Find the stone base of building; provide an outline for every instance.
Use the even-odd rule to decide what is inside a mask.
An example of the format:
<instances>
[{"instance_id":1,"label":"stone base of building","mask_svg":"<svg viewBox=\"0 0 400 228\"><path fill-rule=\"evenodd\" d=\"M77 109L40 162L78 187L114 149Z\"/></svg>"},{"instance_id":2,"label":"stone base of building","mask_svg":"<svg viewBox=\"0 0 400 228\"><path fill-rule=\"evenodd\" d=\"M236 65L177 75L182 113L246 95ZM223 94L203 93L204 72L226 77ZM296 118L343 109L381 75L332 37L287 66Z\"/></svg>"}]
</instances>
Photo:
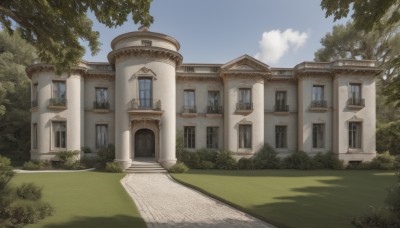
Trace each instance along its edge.
<instances>
[{"instance_id":1,"label":"stone base of building","mask_svg":"<svg viewBox=\"0 0 400 228\"><path fill-rule=\"evenodd\" d=\"M339 159L344 161L344 164L348 164L350 162L368 162L372 160L376 155L376 153L365 153L360 152L356 153L342 153L338 154L338 157Z\"/></svg>"},{"instance_id":2,"label":"stone base of building","mask_svg":"<svg viewBox=\"0 0 400 228\"><path fill-rule=\"evenodd\" d=\"M128 159L130 160L125 160L115 159L114 162L118 163L118 164L122 170L124 170L130 167L132 163L132 160Z\"/></svg>"},{"instance_id":3,"label":"stone base of building","mask_svg":"<svg viewBox=\"0 0 400 228\"><path fill-rule=\"evenodd\" d=\"M173 160L165 160L161 161L161 159L159 162L163 167L164 168L168 170L170 168L174 165L176 164L177 160L175 159Z\"/></svg>"}]
</instances>

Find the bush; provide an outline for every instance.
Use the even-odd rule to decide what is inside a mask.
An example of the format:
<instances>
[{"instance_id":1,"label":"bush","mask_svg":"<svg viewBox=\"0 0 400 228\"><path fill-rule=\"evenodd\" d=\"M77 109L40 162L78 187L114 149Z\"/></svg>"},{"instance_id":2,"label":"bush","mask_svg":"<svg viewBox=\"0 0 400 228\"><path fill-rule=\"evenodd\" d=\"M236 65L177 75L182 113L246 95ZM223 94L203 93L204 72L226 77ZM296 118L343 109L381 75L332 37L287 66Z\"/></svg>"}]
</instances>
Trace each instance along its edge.
<instances>
[{"instance_id":1,"label":"bush","mask_svg":"<svg viewBox=\"0 0 400 228\"><path fill-rule=\"evenodd\" d=\"M58 152L57 156L59 159L60 163L60 167L64 169L80 169L84 168L80 163L79 159L78 161L78 156L80 155L80 151L76 150L74 151L64 151Z\"/></svg>"},{"instance_id":2,"label":"bush","mask_svg":"<svg viewBox=\"0 0 400 228\"><path fill-rule=\"evenodd\" d=\"M197 152L193 152L184 150L182 153L181 157L181 161L179 162L182 162L188 166L189 168L193 169L197 169L201 168L201 163L199 154Z\"/></svg>"},{"instance_id":3,"label":"bush","mask_svg":"<svg viewBox=\"0 0 400 228\"><path fill-rule=\"evenodd\" d=\"M216 165L214 165L216 164L210 161L206 161L204 160L202 161L201 161L200 165L200 169L214 169Z\"/></svg>"},{"instance_id":4,"label":"bush","mask_svg":"<svg viewBox=\"0 0 400 228\"><path fill-rule=\"evenodd\" d=\"M321 168L320 164L319 164L312 159L312 158L308 156L308 154L303 151L297 151L299 152L294 152L293 154L289 156L284 159L284 165L286 168L293 169L298 169L307 170L312 169Z\"/></svg>"},{"instance_id":5,"label":"bush","mask_svg":"<svg viewBox=\"0 0 400 228\"><path fill-rule=\"evenodd\" d=\"M11 161L10 159L6 157L0 156L0 170L7 170L11 168Z\"/></svg>"},{"instance_id":6,"label":"bush","mask_svg":"<svg viewBox=\"0 0 400 228\"><path fill-rule=\"evenodd\" d=\"M107 162L113 162L115 158L115 148L113 144L110 144L104 147L100 148L97 154L98 158L98 162L104 166L105 166Z\"/></svg>"},{"instance_id":7,"label":"bush","mask_svg":"<svg viewBox=\"0 0 400 228\"><path fill-rule=\"evenodd\" d=\"M83 147L82 146L81 151L86 154L89 153L93 153L92 149L89 147Z\"/></svg>"},{"instance_id":8,"label":"bush","mask_svg":"<svg viewBox=\"0 0 400 228\"><path fill-rule=\"evenodd\" d=\"M362 216L358 218L354 218L352 221L352 224L357 227L362 228L368 228L366 227L375 228L373 227L380 228L399 227L395 225L400 223L396 223L395 219L391 213L386 210L382 209L379 209L373 208L371 212Z\"/></svg>"},{"instance_id":9,"label":"bush","mask_svg":"<svg viewBox=\"0 0 400 228\"><path fill-rule=\"evenodd\" d=\"M232 153L232 152L224 150L222 150L218 152L216 159L216 168L221 169L229 170L238 168L237 167L237 163L235 159L233 158Z\"/></svg>"},{"instance_id":10,"label":"bush","mask_svg":"<svg viewBox=\"0 0 400 228\"><path fill-rule=\"evenodd\" d=\"M53 214L54 210L49 204L40 202L32 201L16 201L6 209L6 213L8 218L9 227L19 227L20 225L33 224L39 222L37 221Z\"/></svg>"},{"instance_id":11,"label":"bush","mask_svg":"<svg viewBox=\"0 0 400 228\"><path fill-rule=\"evenodd\" d=\"M80 161L81 165L85 167L86 168L91 168L96 167L96 166L98 162L98 158L96 157L88 157L84 156L86 157L82 157Z\"/></svg>"},{"instance_id":12,"label":"bush","mask_svg":"<svg viewBox=\"0 0 400 228\"><path fill-rule=\"evenodd\" d=\"M37 161L33 160L24 163L22 168L26 170L34 170L51 169L52 167L51 162L46 160L39 160Z\"/></svg>"},{"instance_id":13,"label":"bush","mask_svg":"<svg viewBox=\"0 0 400 228\"><path fill-rule=\"evenodd\" d=\"M178 131L180 132L177 132L176 137L176 159L177 157L178 162L182 162L182 154L184 150L183 134L182 131Z\"/></svg>"},{"instance_id":14,"label":"bush","mask_svg":"<svg viewBox=\"0 0 400 228\"><path fill-rule=\"evenodd\" d=\"M119 165L118 163L114 162L107 162L105 167L105 171L107 172L118 173L122 173L123 171Z\"/></svg>"},{"instance_id":15,"label":"bush","mask_svg":"<svg viewBox=\"0 0 400 228\"><path fill-rule=\"evenodd\" d=\"M263 144L265 145L257 152L253 158L254 168L259 169L279 169L281 164L280 165L281 162L279 158L278 159L277 154L273 148L267 144Z\"/></svg>"},{"instance_id":16,"label":"bush","mask_svg":"<svg viewBox=\"0 0 400 228\"><path fill-rule=\"evenodd\" d=\"M247 158L243 157L239 159L238 164L238 169L254 169L254 167L253 160L251 158Z\"/></svg>"},{"instance_id":17,"label":"bush","mask_svg":"<svg viewBox=\"0 0 400 228\"><path fill-rule=\"evenodd\" d=\"M201 161L208 161L212 163L215 163L216 161L217 153L219 153L215 150L201 149L202 150L197 150L196 153L198 154Z\"/></svg>"},{"instance_id":18,"label":"bush","mask_svg":"<svg viewBox=\"0 0 400 228\"><path fill-rule=\"evenodd\" d=\"M183 163L176 163L176 164L172 166L169 170L169 172L174 173L184 173L188 171L190 169Z\"/></svg>"},{"instance_id":19,"label":"bush","mask_svg":"<svg viewBox=\"0 0 400 228\"><path fill-rule=\"evenodd\" d=\"M41 188L37 186L33 183L23 183L21 186L17 187L16 192L18 197L22 199L36 201L41 199L42 195L42 188Z\"/></svg>"},{"instance_id":20,"label":"bush","mask_svg":"<svg viewBox=\"0 0 400 228\"><path fill-rule=\"evenodd\" d=\"M344 165L343 160L339 160L339 158L334 154L330 152L328 153L322 153L320 152L313 157L314 162L320 164L316 166L320 166L321 168L332 169L343 169L344 167Z\"/></svg>"},{"instance_id":21,"label":"bush","mask_svg":"<svg viewBox=\"0 0 400 228\"><path fill-rule=\"evenodd\" d=\"M373 169L392 170L396 168L397 164L396 159L396 157L392 155L387 151L385 153L379 154L372 160L370 164L372 169Z\"/></svg>"}]
</instances>

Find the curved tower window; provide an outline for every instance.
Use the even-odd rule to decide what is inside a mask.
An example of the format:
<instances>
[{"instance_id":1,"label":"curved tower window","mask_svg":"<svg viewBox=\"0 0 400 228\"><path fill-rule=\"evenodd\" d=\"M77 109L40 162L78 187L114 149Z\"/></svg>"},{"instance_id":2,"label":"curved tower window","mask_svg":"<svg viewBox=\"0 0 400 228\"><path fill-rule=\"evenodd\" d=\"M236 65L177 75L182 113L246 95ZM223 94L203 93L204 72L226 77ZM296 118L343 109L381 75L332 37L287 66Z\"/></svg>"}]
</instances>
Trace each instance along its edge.
<instances>
[{"instance_id":1,"label":"curved tower window","mask_svg":"<svg viewBox=\"0 0 400 228\"><path fill-rule=\"evenodd\" d=\"M142 108L146 108L151 109L152 107L152 79L150 78L139 78L139 107Z\"/></svg>"}]
</instances>

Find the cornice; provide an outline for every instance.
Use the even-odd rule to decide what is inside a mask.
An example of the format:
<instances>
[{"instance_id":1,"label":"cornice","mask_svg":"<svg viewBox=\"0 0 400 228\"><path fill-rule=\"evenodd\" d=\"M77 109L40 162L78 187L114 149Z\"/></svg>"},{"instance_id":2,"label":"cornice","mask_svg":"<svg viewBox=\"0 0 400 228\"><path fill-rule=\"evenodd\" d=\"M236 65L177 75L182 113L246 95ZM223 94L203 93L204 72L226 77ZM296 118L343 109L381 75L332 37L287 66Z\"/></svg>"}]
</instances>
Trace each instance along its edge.
<instances>
[{"instance_id":1,"label":"cornice","mask_svg":"<svg viewBox=\"0 0 400 228\"><path fill-rule=\"evenodd\" d=\"M179 81L207 81L218 82L222 82L222 78L217 75L219 74L213 73L200 74L192 73L176 73L176 80Z\"/></svg>"},{"instance_id":2,"label":"cornice","mask_svg":"<svg viewBox=\"0 0 400 228\"><path fill-rule=\"evenodd\" d=\"M177 68L180 64L181 64L183 59L182 55L177 52L173 51L163 48L151 46L152 47L136 46L130 46L132 47L127 47L119 49L112 51L108 54L108 59L111 64L114 64L117 57L118 58L128 56L142 56L154 58L160 58L168 60L174 63Z\"/></svg>"},{"instance_id":3,"label":"cornice","mask_svg":"<svg viewBox=\"0 0 400 228\"><path fill-rule=\"evenodd\" d=\"M250 71L248 71L230 70L225 70L220 72L220 77L224 79L231 78L250 79L257 79L261 78L263 79L267 79L271 78L272 75L271 72Z\"/></svg>"},{"instance_id":4,"label":"cornice","mask_svg":"<svg viewBox=\"0 0 400 228\"><path fill-rule=\"evenodd\" d=\"M180 45L178 41L174 38L170 36L164 34L146 31L133 31L135 32L131 32L123 34L118 36L112 40L111 45L112 49L114 49L116 44L121 41L130 38L155 38L162 39L171 43L179 50L180 49Z\"/></svg>"},{"instance_id":5,"label":"cornice","mask_svg":"<svg viewBox=\"0 0 400 228\"><path fill-rule=\"evenodd\" d=\"M55 69L54 65L49 64L37 63L39 64L34 64L27 67L26 68L25 70L29 78L31 79L33 73L40 72L45 72L54 71ZM71 68L71 73L78 73L82 75L86 73L87 69L86 67L80 66L75 66Z\"/></svg>"}]
</instances>

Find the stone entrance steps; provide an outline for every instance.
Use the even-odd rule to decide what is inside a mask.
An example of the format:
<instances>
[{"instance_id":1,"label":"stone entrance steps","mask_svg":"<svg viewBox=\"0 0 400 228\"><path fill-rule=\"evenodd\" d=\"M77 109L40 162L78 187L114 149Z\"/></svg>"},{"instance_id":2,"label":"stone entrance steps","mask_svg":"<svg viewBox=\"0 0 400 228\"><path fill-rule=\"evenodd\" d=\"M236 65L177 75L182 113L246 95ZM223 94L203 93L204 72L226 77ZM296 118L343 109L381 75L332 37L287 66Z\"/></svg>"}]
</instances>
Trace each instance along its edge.
<instances>
[{"instance_id":1,"label":"stone entrance steps","mask_svg":"<svg viewBox=\"0 0 400 228\"><path fill-rule=\"evenodd\" d=\"M167 170L165 169L158 163L153 160L137 160L133 161L131 166L124 171L127 173L167 173Z\"/></svg>"}]
</instances>

